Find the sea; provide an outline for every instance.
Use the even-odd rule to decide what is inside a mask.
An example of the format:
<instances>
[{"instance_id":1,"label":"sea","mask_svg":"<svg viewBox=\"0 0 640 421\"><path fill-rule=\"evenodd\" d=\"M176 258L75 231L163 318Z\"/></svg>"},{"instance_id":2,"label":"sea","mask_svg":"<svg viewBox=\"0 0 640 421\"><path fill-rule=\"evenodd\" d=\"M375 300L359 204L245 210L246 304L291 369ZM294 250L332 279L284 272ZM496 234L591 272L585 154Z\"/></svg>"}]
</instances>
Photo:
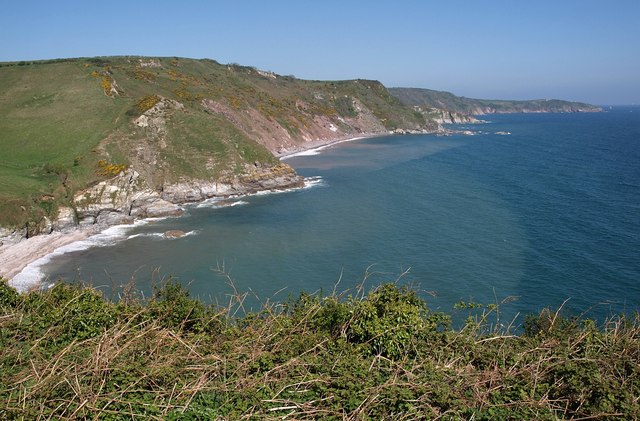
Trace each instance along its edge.
<instances>
[{"instance_id":1,"label":"sea","mask_svg":"<svg viewBox=\"0 0 640 421\"><path fill-rule=\"evenodd\" d=\"M414 287L433 311L460 312L458 303L497 304L503 321L519 323L526 314L562 309L565 315L603 320L621 313L632 314L640 310L640 107L606 107L603 113L489 115L485 124L455 125L451 129L472 131L473 135L395 135L357 140L299 154L284 160L307 179L306 188L187 205L183 217L144 221L132 226L114 227L97 236L59 251L40 262L35 270L48 281L82 282L94 285L116 299L127 283L146 296L169 279L184 284L192 296L223 305L239 295L244 296L243 310L257 310L266 303L281 303L306 293L353 295L389 281ZM169 239L162 233L181 229L187 236Z\"/></svg>"}]
</instances>

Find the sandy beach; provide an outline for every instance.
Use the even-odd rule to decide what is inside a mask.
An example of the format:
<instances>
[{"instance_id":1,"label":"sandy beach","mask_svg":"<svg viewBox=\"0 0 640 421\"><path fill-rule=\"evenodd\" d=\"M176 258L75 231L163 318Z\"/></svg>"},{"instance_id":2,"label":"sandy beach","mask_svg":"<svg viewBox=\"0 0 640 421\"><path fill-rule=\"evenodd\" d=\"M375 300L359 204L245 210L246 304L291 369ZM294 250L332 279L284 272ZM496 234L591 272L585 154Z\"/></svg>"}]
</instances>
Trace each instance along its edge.
<instances>
[{"instance_id":1,"label":"sandy beach","mask_svg":"<svg viewBox=\"0 0 640 421\"><path fill-rule=\"evenodd\" d=\"M8 243L0 246L0 277L9 280L9 284L19 291L24 292L38 286L31 280L24 280L17 276L32 263L53 253L60 248L76 242L83 240L109 227L101 226L92 226L94 227L82 228L68 232L54 232L50 234L39 235L13 243ZM319 140L308 142L293 149L275 155L282 160L301 154L316 152L337 144L361 139L387 135L387 133L366 133L356 137L326 140Z\"/></svg>"},{"instance_id":2,"label":"sandy beach","mask_svg":"<svg viewBox=\"0 0 640 421\"><path fill-rule=\"evenodd\" d=\"M0 247L0 276L9 280L9 284L22 292L34 286L35 285L24 285L18 281L12 279L31 263L52 253L57 249L67 245L87 238L97 232L92 229L79 229L71 232L54 232L50 234L36 236L11 244L5 244Z\"/></svg>"},{"instance_id":3,"label":"sandy beach","mask_svg":"<svg viewBox=\"0 0 640 421\"><path fill-rule=\"evenodd\" d=\"M387 133L363 133L356 137L340 138L328 140L319 140L307 142L285 151L281 153L274 153L275 156L281 160L285 160L292 157L328 148L338 144L363 139L390 135Z\"/></svg>"}]
</instances>

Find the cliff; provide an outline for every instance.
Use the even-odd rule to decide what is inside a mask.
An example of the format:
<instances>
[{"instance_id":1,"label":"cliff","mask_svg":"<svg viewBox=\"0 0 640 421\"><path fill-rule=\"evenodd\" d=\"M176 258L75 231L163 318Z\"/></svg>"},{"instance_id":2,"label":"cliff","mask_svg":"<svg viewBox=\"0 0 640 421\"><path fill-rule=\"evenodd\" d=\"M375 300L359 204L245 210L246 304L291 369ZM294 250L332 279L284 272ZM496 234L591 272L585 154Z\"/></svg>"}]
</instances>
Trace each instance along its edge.
<instances>
[{"instance_id":1,"label":"cliff","mask_svg":"<svg viewBox=\"0 0 640 421\"><path fill-rule=\"evenodd\" d=\"M136 57L128 56L71 59L0 64L0 148L0 231L0 237L27 237L73 226L114 223L140 217L177 213L179 203L264 189L271 190L301 185L302 179L291 169L279 165L278 156L341 139L378 134L440 132L444 123L477 122L469 115L500 112L591 111L593 106L561 101L495 101L473 100L422 89L387 88L375 80L309 81L233 64L224 65L211 60Z\"/></svg>"},{"instance_id":2,"label":"cliff","mask_svg":"<svg viewBox=\"0 0 640 421\"><path fill-rule=\"evenodd\" d=\"M558 100L526 100L522 101L510 100L497 100L475 99L460 97L448 92L414 88L389 88L389 92L401 101L404 105L427 107L446 110L467 115L480 115L500 113L541 113L594 112L603 111L600 107L584 103Z\"/></svg>"},{"instance_id":3,"label":"cliff","mask_svg":"<svg viewBox=\"0 0 640 421\"><path fill-rule=\"evenodd\" d=\"M211 60L196 60L180 58L101 57L43 61L27 63L0 63L0 146L4 152L0 160L0 226L7 232L29 236L72 224L107 223L176 211L175 205L183 202L259 190L288 188L303 182L292 169L281 167L276 156L334 140L401 130L421 131L438 129L438 123L402 104L380 82L368 80L334 81L307 81L237 65L223 65Z\"/></svg>"}]
</instances>

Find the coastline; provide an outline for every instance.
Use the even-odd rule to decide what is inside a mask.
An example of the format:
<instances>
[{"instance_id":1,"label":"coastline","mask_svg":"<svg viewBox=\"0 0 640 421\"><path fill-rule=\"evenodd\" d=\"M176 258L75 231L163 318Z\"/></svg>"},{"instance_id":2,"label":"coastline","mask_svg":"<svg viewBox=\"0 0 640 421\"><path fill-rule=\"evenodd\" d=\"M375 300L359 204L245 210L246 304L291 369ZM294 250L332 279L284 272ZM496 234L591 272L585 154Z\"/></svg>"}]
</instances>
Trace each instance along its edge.
<instances>
[{"instance_id":1,"label":"coastline","mask_svg":"<svg viewBox=\"0 0 640 421\"><path fill-rule=\"evenodd\" d=\"M115 241L126 239L125 232L139 225L162 219L181 216L174 216L136 218L129 223L119 224L98 223L90 226L79 225L74 229L68 229L61 231L54 231L48 234L42 234L14 241L0 245L0 278L4 279L20 293L24 293L46 287L46 280L39 268L48 262L52 257L70 252L100 245L106 243L111 244ZM237 199L257 195L284 192L312 187L318 184L318 180L313 177L305 180L303 187L286 188L279 190L266 189L252 193L205 199L200 201L182 203L183 205L210 206L214 203L227 202L230 197L235 200L223 206L234 206L238 203L247 203Z\"/></svg>"},{"instance_id":2,"label":"coastline","mask_svg":"<svg viewBox=\"0 0 640 421\"><path fill-rule=\"evenodd\" d=\"M387 132L376 132L374 133L363 133L355 137L349 137L324 140L317 140L298 145L296 147L280 152L274 152L274 155L281 161L297 156L308 155L314 155L321 150L343 143L364 139L387 136L394 134Z\"/></svg>"},{"instance_id":3,"label":"coastline","mask_svg":"<svg viewBox=\"0 0 640 421\"><path fill-rule=\"evenodd\" d=\"M20 292L26 292L38 286L29 281L19 279L19 276L29 265L54 253L61 248L86 239L99 232L97 228L92 227L90 228L81 228L67 232L61 232L59 231L44 235L39 235L18 241L12 244L3 244L0 248L0 276L8 281L8 284Z\"/></svg>"},{"instance_id":4,"label":"coastline","mask_svg":"<svg viewBox=\"0 0 640 421\"><path fill-rule=\"evenodd\" d=\"M27 292L42 286L43 280L40 275L38 282L33 279L38 276L38 270L40 266L48 261L51 256L77 249L73 245L100 235L112 228L119 227L125 229L132 228L136 225L155 218L135 218L131 223L123 224L115 224L101 223L89 226L78 225L75 229L59 231L54 231L48 234L43 234L0 245L0 278L6 279L9 285L15 288L20 292ZM323 150L339 144L358 140L379 137L398 135L400 133L384 132L376 132L372 133L364 133L354 137L318 140L305 143L289 150L274 154L281 162L296 156L317 154ZM209 198L202 201L191 202L194 204L206 202ZM437 134L437 132L425 131L424 134ZM238 197L249 196L253 194L236 196ZM269 192L274 190L263 190Z\"/></svg>"}]
</instances>

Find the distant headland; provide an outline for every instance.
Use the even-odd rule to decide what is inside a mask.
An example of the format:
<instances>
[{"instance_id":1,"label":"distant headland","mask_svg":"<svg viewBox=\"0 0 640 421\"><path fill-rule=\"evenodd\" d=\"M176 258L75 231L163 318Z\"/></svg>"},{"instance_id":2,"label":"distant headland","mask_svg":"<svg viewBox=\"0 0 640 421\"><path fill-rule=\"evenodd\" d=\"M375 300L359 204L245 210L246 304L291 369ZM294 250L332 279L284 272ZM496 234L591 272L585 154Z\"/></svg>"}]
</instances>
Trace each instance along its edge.
<instances>
[{"instance_id":1,"label":"distant headland","mask_svg":"<svg viewBox=\"0 0 640 421\"><path fill-rule=\"evenodd\" d=\"M596 106L564 101L503 101L473 100L427 89L387 88L376 80L317 81L303 80L236 64L221 64L213 60L163 57L120 56L0 63L0 114L0 146L3 150L0 167L0 276L8 276L8 262L16 257L10 246L43 233L93 232L110 225L132 222L136 219L180 214L182 203L301 186L304 179L277 157L347 139L397 133L436 133L445 131L443 124L478 121L472 115L505 112L555 112L600 111Z\"/></svg>"}]
</instances>

